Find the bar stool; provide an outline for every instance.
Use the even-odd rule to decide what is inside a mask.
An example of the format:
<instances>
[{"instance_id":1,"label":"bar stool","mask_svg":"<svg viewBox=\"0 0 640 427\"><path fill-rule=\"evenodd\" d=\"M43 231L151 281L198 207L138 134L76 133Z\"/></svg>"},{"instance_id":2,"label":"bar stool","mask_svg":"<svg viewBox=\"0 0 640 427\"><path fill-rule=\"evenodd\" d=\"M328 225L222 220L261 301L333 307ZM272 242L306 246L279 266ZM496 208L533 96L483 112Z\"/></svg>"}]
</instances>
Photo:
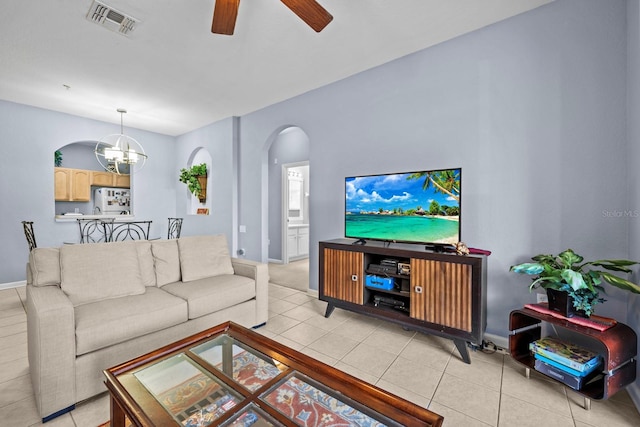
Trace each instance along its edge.
<instances>
[{"instance_id":1,"label":"bar stool","mask_svg":"<svg viewBox=\"0 0 640 427\"><path fill-rule=\"evenodd\" d=\"M32 221L22 221L25 236L29 247L29 248L30 253L33 249L37 247Z\"/></svg>"},{"instance_id":2,"label":"bar stool","mask_svg":"<svg viewBox=\"0 0 640 427\"><path fill-rule=\"evenodd\" d=\"M131 221L113 222L106 225L107 241L112 242L130 240L149 240L150 224L151 226L152 221Z\"/></svg>"},{"instance_id":3,"label":"bar stool","mask_svg":"<svg viewBox=\"0 0 640 427\"><path fill-rule=\"evenodd\" d=\"M110 218L111 219L77 219L80 232L80 243L94 243L107 242L109 241L107 229L108 225L113 223L114 219Z\"/></svg>"},{"instance_id":4,"label":"bar stool","mask_svg":"<svg viewBox=\"0 0 640 427\"><path fill-rule=\"evenodd\" d=\"M168 218L168 232L167 239L176 239L180 237L181 231L181 227L183 220L183 218Z\"/></svg>"}]
</instances>

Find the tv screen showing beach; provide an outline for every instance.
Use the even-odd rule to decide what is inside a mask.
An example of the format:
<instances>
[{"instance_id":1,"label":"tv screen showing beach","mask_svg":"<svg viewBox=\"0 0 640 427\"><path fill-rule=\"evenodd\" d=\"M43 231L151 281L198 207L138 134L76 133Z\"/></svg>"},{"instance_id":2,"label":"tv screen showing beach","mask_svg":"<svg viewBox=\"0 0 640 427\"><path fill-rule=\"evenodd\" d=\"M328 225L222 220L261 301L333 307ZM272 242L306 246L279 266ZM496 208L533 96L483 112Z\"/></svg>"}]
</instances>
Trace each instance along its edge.
<instances>
[{"instance_id":1,"label":"tv screen showing beach","mask_svg":"<svg viewBox=\"0 0 640 427\"><path fill-rule=\"evenodd\" d=\"M461 187L461 168L418 172L351 177L345 178L345 237L352 238L405 242L454 244L460 241L460 209Z\"/></svg>"}]
</instances>

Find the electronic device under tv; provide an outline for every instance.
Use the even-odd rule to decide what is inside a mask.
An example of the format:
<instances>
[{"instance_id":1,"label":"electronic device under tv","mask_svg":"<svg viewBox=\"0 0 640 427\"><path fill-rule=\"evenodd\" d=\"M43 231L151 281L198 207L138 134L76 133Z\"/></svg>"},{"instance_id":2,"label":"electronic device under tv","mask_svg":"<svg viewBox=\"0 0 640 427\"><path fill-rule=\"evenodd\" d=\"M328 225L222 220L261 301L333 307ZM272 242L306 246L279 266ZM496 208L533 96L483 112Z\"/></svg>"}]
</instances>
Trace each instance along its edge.
<instances>
[{"instance_id":1,"label":"electronic device under tv","mask_svg":"<svg viewBox=\"0 0 640 427\"><path fill-rule=\"evenodd\" d=\"M370 240L424 244L436 250L458 243L461 237L460 215L461 209L461 168L422 171L349 177L345 178L345 237L358 239L356 243L365 243Z\"/></svg>"}]
</instances>

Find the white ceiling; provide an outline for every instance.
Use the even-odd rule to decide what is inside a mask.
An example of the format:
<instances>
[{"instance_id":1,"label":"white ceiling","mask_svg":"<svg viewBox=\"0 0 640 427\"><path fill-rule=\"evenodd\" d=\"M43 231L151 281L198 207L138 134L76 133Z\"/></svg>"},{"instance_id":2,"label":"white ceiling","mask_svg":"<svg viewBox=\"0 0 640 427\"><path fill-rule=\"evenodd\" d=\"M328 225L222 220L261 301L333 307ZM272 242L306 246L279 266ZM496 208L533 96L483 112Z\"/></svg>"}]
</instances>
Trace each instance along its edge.
<instances>
[{"instance_id":1,"label":"white ceiling","mask_svg":"<svg viewBox=\"0 0 640 427\"><path fill-rule=\"evenodd\" d=\"M170 135L178 135L230 116L246 114L259 109L542 5L553 0L318 0L335 18L321 33L316 33L278 0L242 0L233 37L210 33L214 0L103 0L106 4L141 21L130 36L122 36L84 18L93 0L2 0L0 19L0 99L21 103L119 124L118 108L126 108L125 125Z\"/></svg>"}]
</instances>

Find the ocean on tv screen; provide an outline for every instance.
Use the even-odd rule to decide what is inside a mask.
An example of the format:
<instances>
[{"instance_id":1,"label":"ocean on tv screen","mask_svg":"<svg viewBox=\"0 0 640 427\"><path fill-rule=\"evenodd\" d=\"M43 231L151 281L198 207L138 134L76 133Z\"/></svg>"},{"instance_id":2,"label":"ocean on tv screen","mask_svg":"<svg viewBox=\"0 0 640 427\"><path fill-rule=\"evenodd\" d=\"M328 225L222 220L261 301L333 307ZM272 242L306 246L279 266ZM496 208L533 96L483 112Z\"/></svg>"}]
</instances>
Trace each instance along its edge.
<instances>
[{"instance_id":1,"label":"ocean on tv screen","mask_svg":"<svg viewBox=\"0 0 640 427\"><path fill-rule=\"evenodd\" d=\"M346 204L345 225L345 236L356 238L414 242L457 243L460 239L460 168L435 171L380 175L346 178L345 183Z\"/></svg>"}]
</instances>

